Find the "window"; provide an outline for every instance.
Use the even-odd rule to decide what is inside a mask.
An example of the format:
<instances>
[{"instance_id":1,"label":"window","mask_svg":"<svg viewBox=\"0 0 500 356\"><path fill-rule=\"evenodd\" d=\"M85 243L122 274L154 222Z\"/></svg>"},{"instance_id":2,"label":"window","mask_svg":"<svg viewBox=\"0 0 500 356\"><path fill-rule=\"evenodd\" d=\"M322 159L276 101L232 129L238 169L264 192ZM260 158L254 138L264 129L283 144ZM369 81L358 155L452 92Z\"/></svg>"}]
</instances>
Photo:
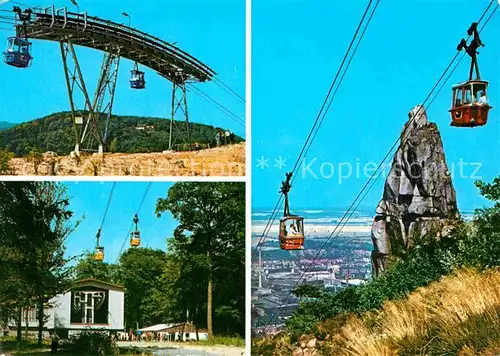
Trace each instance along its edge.
<instances>
[{"instance_id":1,"label":"window","mask_svg":"<svg viewBox=\"0 0 500 356\"><path fill-rule=\"evenodd\" d=\"M454 92L454 107L460 107L462 104L462 90L460 89L455 89Z\"/></svg>"},{"instance_id":2,"label":"window","mask_svg":"<svg viewBox=\"0 0 500 356\"><path fill-rule=\"evenodd\" d=\"M464 87L464 104L471 104L472 102L472 97L471 93L472 85Z\"/></svg>"},{"instance_id":3,"label":"window","mask_svg":"<svg viewBox=\"0 0 500 356\"><path fill-rule=\"evenodd\" d=\"M473 84L473 98L474 102L479 102L481 97L484 94L482 93L486 94L486 86L485 84L477 83L478 84Z\"/></svg>"},{"instance_id":4,"label":"window","mask_svg":"<svg viewBox=\"0 0 500 356\"><path fill-rule=\"evenodd\" d=\"M90 287L92 290L86 290L81 288L73 291L71 295L71 323L96 324L108 324L108 318L109 304L108 300L109 294L108 290Z\"/></svg>"}]
</instances>

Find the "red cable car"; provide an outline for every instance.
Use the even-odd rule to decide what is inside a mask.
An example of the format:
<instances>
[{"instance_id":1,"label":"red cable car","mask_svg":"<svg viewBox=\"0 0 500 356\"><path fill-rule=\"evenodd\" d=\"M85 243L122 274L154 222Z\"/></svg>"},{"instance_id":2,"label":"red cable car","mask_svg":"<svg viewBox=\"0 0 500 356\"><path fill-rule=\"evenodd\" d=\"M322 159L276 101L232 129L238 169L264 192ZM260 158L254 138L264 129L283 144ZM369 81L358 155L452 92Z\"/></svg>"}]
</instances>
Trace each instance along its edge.
<instances>
[{"instance_id":1,"label":"red cable car","mask_svg":"<svg viewBox=\"0 0 500 356\"><path fill-rule=\"evenodd\" d=\"M481 80L480 75L477 57L479 53L477 50L480 46L484 46L480 39L477 27L477 23L473 23L467 33L474 37L469 46L464 38L457 47L460 52L463 48L471 58L471 65L469 79L468 81L453 86L452 107L449 111L452 119L451 126L462 127L473 127L486 125L489 111L492 107L488 103L487 93L488 87L488 81ZM476 79L472 79L474 71L476 74Z\"/></svg>"},{"instance_id":2,"label":"red cable car","mask_svg":"<svg viewBox=\"0 0 500 356\"><path fill-rule=\"evenodd\" d=\"M289 205L288 194L291 188L290 181L293 173L286 173L286 181L282 182L281 193L283 193L285 197L284 216L280 221L279 234L280 248L284 250L297 250L304 249L304 224L303 222L304 218L300 216L290 214Z\"/></svg>"}]
</instances>

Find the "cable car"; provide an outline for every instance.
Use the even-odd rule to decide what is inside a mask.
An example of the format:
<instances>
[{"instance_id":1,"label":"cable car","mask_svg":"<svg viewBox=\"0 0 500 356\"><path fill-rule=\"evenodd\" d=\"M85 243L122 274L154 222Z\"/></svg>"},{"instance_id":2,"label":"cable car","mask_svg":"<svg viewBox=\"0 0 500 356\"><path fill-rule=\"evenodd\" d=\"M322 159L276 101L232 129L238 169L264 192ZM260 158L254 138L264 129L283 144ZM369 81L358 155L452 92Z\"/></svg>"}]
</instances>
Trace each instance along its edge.
<instances>
[{"instance_id":1,"label":"cable car","mask_svg":"<svg viewBox=\"0 0 500 356\"><path fill-rule=\"evenodd\" d=\"M4 62L9 65L19 68L26 68L30 66L32 62L33 58L30 53L31 49L31 43L27 40L17 37L9 37L8 40L8 45L6 50L3 54L4 56Z\"/></svg>"},{"instance_id":2,"label":"cable car","mask_svg":"<svg viewBox=\"0 0 500 356\"><path fill-rule=\"evenodd\" d=\"M134 89L144 89L146 84L145 79L145 74L144 72L139 70L137 62L136 62L134 66L134 68L131 72L130 87Z\"/></svg>"},{"instance_id":3,"label":"cable car","mask_svg":"<svg viewBox=\"0 0 500 356\"><path fill-rule=\"evenodd\" d=\"M98 262L102 262L104 259L104 247L100 246L97 246L94 255L94 260Z\"/></svg>"},{"instance_id":4,"label":"cable car","mask_svg":"<svg viewBox=\"0 0 500 356\"><path fill-rule=\"evenodd\" d=\"M477 56L480 53L476 50L484 45L481 41L477 27L477 23L473 23L468 30L468 34L474 38L468 46L466 39L462 39L456 49L460 51L464 49L471 58L471 64L469 76L469 80L465 82L457 84L452 87L452 107L449 111L452 119L451 126L460 127L473 127L487 125L489 110L493 108L489 105L487 95L489 82L481 80ZM476 75L475 80L473 77L474 71Z\"/></svg>"},{"instance_id":5,"label":"cable car","mask_svg":"<svg viewBox=\"0 0 500 356\"><path fill-rule=\"evenodd\" d=\"M290 214L289 205L288 194L291 188L290 181L293 173L286 173L286 180L282 182L281 193L283 193L285 197L284 212L284 217L280 220L279 233L280 248L284 250L299 250L304 249L304 218L300 216Z\"/></svg>"},{"instance_id":6,"label":"cable car","mask_svg":"<svg viewBox=\"0 0 500 356\"><path fill-rule=\"evenodd\" d=\"M140 238L140 232L138 229L138 223L139 221L137 213L132 221L136 224L135 231L132 231L130 237L130 246L132 247L136 247L140 246L141 241Z\"/></svg>"},{"instance_id":7,"label":"cable car","mask_svg":"<svg viewBox=\"0 0 500 356\"><path fill-rule=\"evenodd\" d=\"M104 259L104 247L100 246L100 241L101 229L99 229L96 235L96 246L94 254L94 260L98 262L102 262Z\"/></svg>"}]
</instances>

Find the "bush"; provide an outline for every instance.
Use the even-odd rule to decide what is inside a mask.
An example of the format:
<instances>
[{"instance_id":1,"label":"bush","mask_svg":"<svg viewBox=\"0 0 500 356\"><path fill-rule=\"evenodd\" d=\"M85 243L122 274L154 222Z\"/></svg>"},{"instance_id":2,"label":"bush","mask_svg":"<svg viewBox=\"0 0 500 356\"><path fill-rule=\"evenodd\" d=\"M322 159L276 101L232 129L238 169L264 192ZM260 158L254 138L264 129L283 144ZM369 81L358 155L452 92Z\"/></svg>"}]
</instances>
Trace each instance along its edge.
<instances>
[{"instance_id":1,"label":"bush","mask_svg":"<svg viewBox=\"0 0 500 356\"><path fill-rule=\"evenodd\" d=\"M119 350L113 341L111 336L104 332L94 331L85 331L77 335L71 336L68 340L61 345L61 350L72 355L89 355L96 356L119 355Z\"/></svg>"},{"instance_id":2,"label":"bush","mask_svg":"<svg viewBox=\"0 0 500 356\"><path fill-rule=\"evenodd\" d=\"M7 150L0 149L0 175L8 175L12 173L12 171L10 167L10 162L14 155L13 153Z\"/></svg>"}]
</instances>

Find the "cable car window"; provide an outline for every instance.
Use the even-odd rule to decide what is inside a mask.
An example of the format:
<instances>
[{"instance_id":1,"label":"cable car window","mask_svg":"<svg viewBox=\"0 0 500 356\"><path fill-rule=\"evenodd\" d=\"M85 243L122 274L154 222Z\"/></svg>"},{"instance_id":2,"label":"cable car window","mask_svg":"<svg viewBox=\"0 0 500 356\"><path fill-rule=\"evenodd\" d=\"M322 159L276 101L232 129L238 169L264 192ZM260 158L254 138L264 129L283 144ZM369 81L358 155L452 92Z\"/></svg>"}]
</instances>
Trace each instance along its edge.
<instances>
[{"instance_id":1,"label":"cable car window","mask_svg":"<svg viewBox=\"0 0 500 356\"><path fill-rule=\"evenodd\" d=\"M468 87L464 87L464 104L471 104L472 102L471 87L467 86Z\"/></svg>"},{"instance_id":2,"label":"cable car window","mask_svg":"<svg viewBox=\"0 0 500 356\"><path fill-rule=\"evenodd\" d=\"M462 104L462 90L455 89L454 92L454 96L453 94L454 100L454 107L460 107Z\"/></svg>"},{"instance_id":3,"label":"cable car window","mask_svg":"<svg viewBox=\"0 0 500 356\"><path fill-rule=\"evenodd\" d=\"M475 102L480 103L482 103L482 101L486 101L486 85L481 83L476 83L474 84L473 85L473 90L474 98ZM483 95L485 97L482 99Z\"/></svg>"}]
</instances>

